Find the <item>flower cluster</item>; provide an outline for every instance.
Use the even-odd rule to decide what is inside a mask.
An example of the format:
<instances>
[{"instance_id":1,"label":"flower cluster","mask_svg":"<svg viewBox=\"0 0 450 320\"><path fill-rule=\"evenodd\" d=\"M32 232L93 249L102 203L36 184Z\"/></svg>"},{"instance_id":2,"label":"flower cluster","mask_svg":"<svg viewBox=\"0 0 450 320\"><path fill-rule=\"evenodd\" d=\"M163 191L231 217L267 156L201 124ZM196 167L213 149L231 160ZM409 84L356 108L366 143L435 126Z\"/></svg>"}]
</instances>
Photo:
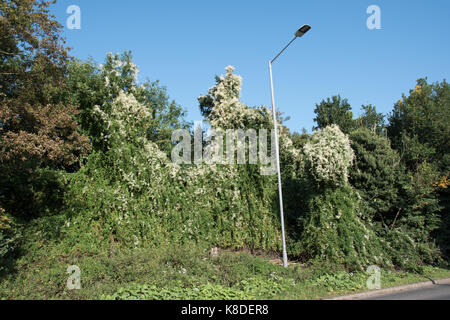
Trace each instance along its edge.
<instances>
[{"instance_id":1,"label":"flower cluster","mask_svg":"<svg viewBox=\"0 0 450 320\"><path fill-rule=\"evenodd\" d=\"M262 129L272 130L273 126L273 115L271 110L264 106L252 108L247 106L240 101L242 78L234 73L234 67L228 66L225 68L226 72L225 76L216 77L216 85L209 89L208 94L198 97L201 108L207 109L207 112L203 112L209 122L213 128L224 132L228 129L253 129L257 130ZM286 163L294 164L301 161L300 152L294 147L287 130L278 122L278 133L280 145L280 152ZM209 148L212 149L219 148L212 142Z\"/></svg>"},{"instance_id":2,"label":"flower cluster","mask_svg":"<svg viewBox=\"0 0 450 320\"><path fill-rule=\"evenodd\" d=\"M347 183L349 170L352 164L354 157L354 153L351 147L349 138L341 131L337 125L332 125L314 134L311 139L304 147L305 159L312 175L316 182L322 184L338 186Z\"/></svg>"}]
</instances>

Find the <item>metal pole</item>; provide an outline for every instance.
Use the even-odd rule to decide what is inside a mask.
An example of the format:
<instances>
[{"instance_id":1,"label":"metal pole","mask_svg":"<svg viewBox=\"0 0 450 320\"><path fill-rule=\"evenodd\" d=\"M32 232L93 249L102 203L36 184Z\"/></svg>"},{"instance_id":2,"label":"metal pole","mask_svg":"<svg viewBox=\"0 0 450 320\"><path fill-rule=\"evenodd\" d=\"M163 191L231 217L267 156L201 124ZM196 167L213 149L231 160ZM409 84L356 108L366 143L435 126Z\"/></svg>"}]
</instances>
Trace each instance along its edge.
<instances>
[{"instance_id":1,"label":"metal pole","mask_svg":"<svg viewBox=\"0 0 450 320\"><path fill-rule=\"evenodd\" d=\"M288 263L286 247L285 231L284 218L283 199L282 194L282 184L280 167L279 146L278 134L277 123L276 111L274 93L273 79L272 70L272 63L276 58L269 62L270 79L272 102L272 107L275 136L276 161L278 176L279 201L280 205L280 215L281 219L282 239L283 261L284 268L288 268ZM287 48L286 47L283 51Z\"/></svg>"},{"instance_id":2,"label":"metal pole","mask_svg":"<svg viewBox=\"0 0 450 320\"><path fill-rule=\"evenodd\" d=\"M294 37L280 52L272 61L271 59L271 64L287 49L297 38L298 37Z\"/></svg>"},{"instance_id":3,"label":"metal pole","mask_svg":"<svg viewBox=\"0 0 450 320\"><path fill-rule=\"evenodd\" d=\"M272 101L272 107L275 136L276 160L278 176L279 201L280 205L280 212L282 235L283 263L284 267L286 268L288 267L288 263L286 245L285 231L284 210L283 206L282 185L281 172L280 167L279 144L277 124L276 110L274 94L273 78L272 69L272 65L279 56L299 37L301 37L312 28L308 25L303 25L296 33L294 38L278 53L273 60L269 61L270 80Z\"/></svg>"}]
</instances>

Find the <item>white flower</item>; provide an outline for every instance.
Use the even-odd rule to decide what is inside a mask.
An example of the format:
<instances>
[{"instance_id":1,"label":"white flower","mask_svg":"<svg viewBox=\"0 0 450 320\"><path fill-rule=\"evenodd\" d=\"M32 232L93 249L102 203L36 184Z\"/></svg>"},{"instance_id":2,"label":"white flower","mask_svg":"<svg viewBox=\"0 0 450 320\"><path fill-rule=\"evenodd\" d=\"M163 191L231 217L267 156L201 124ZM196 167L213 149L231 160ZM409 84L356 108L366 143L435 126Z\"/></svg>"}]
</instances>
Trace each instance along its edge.
<instances>
[{"instance_id":1,"label":"white flower","mask_svg":"<svg viewBox=\"0 0 450 320\"><path fill-rule=\"evenodd\" d=\"M311 173L317 182L330 183L337 185L348 182L348 171L354 159L354 153L350 145L350 139L343 133L342 133L337 125L332 125L314 134L311 139L304 147L305 158L310 168Z\"/></svg>"}]
</instances>

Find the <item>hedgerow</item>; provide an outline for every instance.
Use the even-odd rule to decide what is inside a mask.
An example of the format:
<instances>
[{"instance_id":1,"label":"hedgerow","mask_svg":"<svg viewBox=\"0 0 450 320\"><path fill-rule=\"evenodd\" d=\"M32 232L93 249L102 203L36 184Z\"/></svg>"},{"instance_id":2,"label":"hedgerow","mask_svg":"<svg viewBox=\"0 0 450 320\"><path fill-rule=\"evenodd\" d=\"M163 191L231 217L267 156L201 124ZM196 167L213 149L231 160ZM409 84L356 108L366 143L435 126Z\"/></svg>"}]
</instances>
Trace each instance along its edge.
<instances>
[{"instance_id":1,"label":"hedgerow","mask_svg":"<svg viewBox=\"0 0 450 320\"><path fill-rule=\"evenodd\" d=\"M107 107L96 106L93 111L106 130L100 134L105 151L96 151L87 160L87 164L78 172L68 176L69 188L66 205L67 221L63 229L65 239L75 246L78 242L97 243L107 248L115 245L133 247L166 243L181 243L194 240L201 244L235 248L249 247L277 251L280 241L278 222L274 204L276 186L272 177L261 176L257 165L178 165L171 162L158 146L142 134L152 123L152 115L143 104L139 102L130 90L120 92ZM245 110L246 106L240 105Z\"/></svg>"}]
</instances>

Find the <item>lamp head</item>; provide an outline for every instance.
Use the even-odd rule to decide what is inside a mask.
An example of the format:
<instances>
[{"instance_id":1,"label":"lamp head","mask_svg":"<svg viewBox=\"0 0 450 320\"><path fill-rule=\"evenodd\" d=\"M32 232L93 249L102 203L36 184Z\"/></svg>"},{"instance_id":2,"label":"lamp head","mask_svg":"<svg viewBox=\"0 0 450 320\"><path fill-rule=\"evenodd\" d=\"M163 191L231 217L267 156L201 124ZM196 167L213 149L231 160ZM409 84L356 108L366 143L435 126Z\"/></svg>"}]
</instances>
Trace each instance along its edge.
<instances>
[{"instance_id":1,"label":"lamp head","mask_svg":"<svg viewBox=\"0 0 450 320\"><path fill-rule=\"evenodd\" d=\"M300 29L299 28L295 34L296 37L301 37L308 32L311 28L311 26L307 25L303 25Z\"/></svg>"}]
</instances>

